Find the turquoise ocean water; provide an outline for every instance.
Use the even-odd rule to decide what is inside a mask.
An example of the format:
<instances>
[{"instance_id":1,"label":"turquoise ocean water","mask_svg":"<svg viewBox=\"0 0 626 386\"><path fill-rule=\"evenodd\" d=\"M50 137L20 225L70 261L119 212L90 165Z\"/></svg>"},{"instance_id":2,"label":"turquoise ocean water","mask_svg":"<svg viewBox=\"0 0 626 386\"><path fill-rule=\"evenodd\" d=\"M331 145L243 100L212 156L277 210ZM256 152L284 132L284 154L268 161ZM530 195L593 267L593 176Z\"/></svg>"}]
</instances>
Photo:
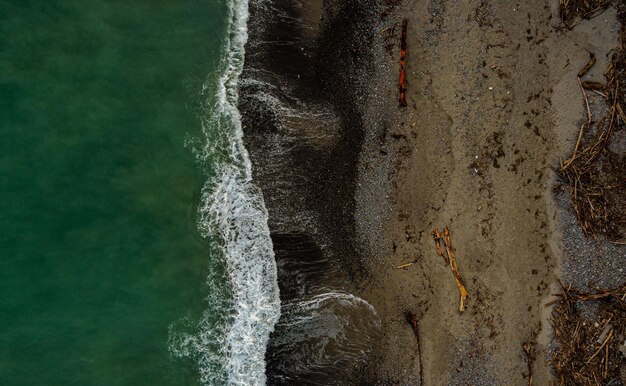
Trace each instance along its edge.
<instances>
[{"instance_id":1,"label":"turquoise ocean water","mask_svg":"<svg viewBox=\"0 0 626 386\"><path fill-rule=\"evenodd\" d=\"M278 294L265 208L259 192L252 186L249 160L241 142L236 90L246 36L247 3L224 0L48 0L44 1L0 0L0 385L183 385L235 383L262 384L265 378L263 356L268 335L278 316Z\"/></svg>"}]
</instances>

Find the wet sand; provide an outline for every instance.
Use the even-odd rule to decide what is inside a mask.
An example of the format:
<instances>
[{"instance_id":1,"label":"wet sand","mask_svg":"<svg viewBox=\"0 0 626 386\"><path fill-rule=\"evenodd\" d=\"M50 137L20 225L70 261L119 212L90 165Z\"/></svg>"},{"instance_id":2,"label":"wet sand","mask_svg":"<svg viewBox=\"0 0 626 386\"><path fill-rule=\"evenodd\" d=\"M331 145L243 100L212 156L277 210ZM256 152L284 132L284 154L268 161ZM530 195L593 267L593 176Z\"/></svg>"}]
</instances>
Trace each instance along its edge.
<instances>
[{"instance_id":1,"label":"wet sand","mask_svg":"<svg viewBox=\"0 0 626 386\"><path fill-rule=\"evenodd\" d=\"M354 83L361 81L374 72L366 58L367 44L360 50L353 50L355 41L372 40L372 27L378 16L372 2L356 1L349 2L277 0L251 3L250 38L246 50L246 62L240 88L240 109L243 115L246 146L250 152L256 184L262 189L267 209L277 263L283 315L271 337L266 358L269 384L301 384L305 385L350 384L360 369L367 367L374 340L380 333L380 320L374 309L356 295L363 269L354 241L355 229L354 214L358 159L364 133L354 93Z\"/></svg>"},{"instance_id":2,"label":"wet sand","mask_svg":"<svg viewBox=\"0 0 626 386\"><path fill-rule=\"evenodd\" d=\"M242 94L246 140L255 168L255 177L264 194L274 236L283 304L291 304L323 290L351 293L371 303L376 313L354 311L353 320L370 319L380 325L349 336L362 355L346 358L341 348L327 353L336 366L295 370L296 352L269 347L268 362L269 383L288 384L297 380L303 384L454 385L528 384L528 365L523 343L533 348L533 384L548 384L552 377L544 361L550 349L549 307L557 277L579 286L609 286L626 281L623 246L585 239L575 221L567 194L554 195L555 169L574 147L584 106L575 76L593 51L599 61L586 78L601 81L618 28L613 9L568 31L561 28L557 5L535 0L519 3L488 1L312 1L303 3L280 0L263 21L253 12L260 25L271 17L270 28L251 28L252 46L247 48L245 79L263 79L262 84L244 83ZM459 267L470 295L466 312L458 313L458 293L450 269L436 253L430 231L446 226L450 229ZM407 108L398 105L400 26L403 19L408 20ZM406 311L416 315L419 343L405 317ZM273 342L284 342L287 331L277 328ZM260 101L261 89L274 96Z\"/></svg>"}]
</instances>

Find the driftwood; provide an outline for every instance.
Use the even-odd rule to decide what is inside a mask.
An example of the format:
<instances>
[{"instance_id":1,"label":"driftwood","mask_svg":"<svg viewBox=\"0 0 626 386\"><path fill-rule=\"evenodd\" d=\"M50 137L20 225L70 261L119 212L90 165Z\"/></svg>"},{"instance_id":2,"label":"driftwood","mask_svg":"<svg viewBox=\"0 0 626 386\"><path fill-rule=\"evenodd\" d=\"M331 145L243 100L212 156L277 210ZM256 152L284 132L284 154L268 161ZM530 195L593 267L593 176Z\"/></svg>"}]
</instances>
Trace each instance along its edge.
<instances>
[{"instance_id":1,"label":"driftwood","mask_svg":"<svg viewBox=\"0 0 626 386\"><path fill-rule=\"evenodd\" d=\"M406 75L406 61L407 39L407 20L403 20L402 24L401 41L400 69L399 86L399 103L401 107L407 106L406 99L406 81L405 83Z\"/></svg>"},{"instance_id":2,"label":"driftwood","mask_svg":"<svg viewBox=\"0 0 626 386\"><path fill-rule=\"evenodd\" d=\"M459 307L459 312L464 312L466 305L466 301L469 294L463 282L458 266L455 255L455 250L452 246L451 241L450 232L448 228L444 227L443 232L439 232L438 228L432 231L433 239L435 243L438 253L450 267L456 284L458 288L460 298ZM442 242L445 247L445 255L442 247Z\"/></svg>"}]
</instances>

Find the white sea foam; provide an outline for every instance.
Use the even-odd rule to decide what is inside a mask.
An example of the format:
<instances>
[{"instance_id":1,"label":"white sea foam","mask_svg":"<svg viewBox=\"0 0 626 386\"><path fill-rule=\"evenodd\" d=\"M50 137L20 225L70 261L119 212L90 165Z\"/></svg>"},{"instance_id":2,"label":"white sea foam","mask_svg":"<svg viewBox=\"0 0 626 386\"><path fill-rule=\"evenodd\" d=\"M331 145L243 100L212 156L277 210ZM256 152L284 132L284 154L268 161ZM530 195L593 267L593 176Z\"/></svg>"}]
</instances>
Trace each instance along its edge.
<instances>
[{"instance_id":1,"label":"white sea foam","mask_svg":"<svg viewBox=\"0 0 626 386\"><path fill-rule=\"evenodd\" d=\"M226 53L222 61L223 69L218 80L214 104L209 108L203 127L206 141L199 155L201 161L216 171L209 179L202 190L199 227L205 237L219 237L218 248L225 259L232 301L227 304L215 300L225 294L222 288L212 288L209 301L209 308L193 333L170 332L170 346L173 354L180 357L189 357L195 360L200 370L200 376L202 384L264 385L266 381L265 368L265 353L270 334L280 315L280 304L276 265L268 225L268 217L260 190L253 184L251 163L244 145L240 113L237 108L238 100L238 80L243 68L244 48L247 38L248 0L229 0L229 34L226 41ZM222 325L211 312L226 312L230 315ZM208 278L209 286L216 281Z\"/></svg>"}]
</instances>

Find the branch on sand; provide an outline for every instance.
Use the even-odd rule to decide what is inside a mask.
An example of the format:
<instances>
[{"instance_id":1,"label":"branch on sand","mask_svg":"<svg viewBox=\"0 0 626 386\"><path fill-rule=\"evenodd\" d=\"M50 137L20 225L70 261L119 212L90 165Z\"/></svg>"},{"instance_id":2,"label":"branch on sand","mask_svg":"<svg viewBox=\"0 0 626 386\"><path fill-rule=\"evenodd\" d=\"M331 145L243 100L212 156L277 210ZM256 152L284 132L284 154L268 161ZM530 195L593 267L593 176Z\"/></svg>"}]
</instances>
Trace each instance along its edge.
<instances>
[{"instance_id":1,"label":"branch on sand","mask_svg":"<svg viewBox=\"0 0 626 386\"><path fill-rule=\"evenodd\" d=\"M466 301L469 295L461 277L455 255L455 250L452 246L451 241L450 232L448 228L444 227L443 232L439 232L438 228L432 231L433 239L435 243L438 255L442 257L447 265L449 265L453 275L455 283L458 288L460 298L459 307L459 312L463 312L466 307ZM442 244L445 248L445 254L443 250Z\"/></svg>"}]
</instances>

